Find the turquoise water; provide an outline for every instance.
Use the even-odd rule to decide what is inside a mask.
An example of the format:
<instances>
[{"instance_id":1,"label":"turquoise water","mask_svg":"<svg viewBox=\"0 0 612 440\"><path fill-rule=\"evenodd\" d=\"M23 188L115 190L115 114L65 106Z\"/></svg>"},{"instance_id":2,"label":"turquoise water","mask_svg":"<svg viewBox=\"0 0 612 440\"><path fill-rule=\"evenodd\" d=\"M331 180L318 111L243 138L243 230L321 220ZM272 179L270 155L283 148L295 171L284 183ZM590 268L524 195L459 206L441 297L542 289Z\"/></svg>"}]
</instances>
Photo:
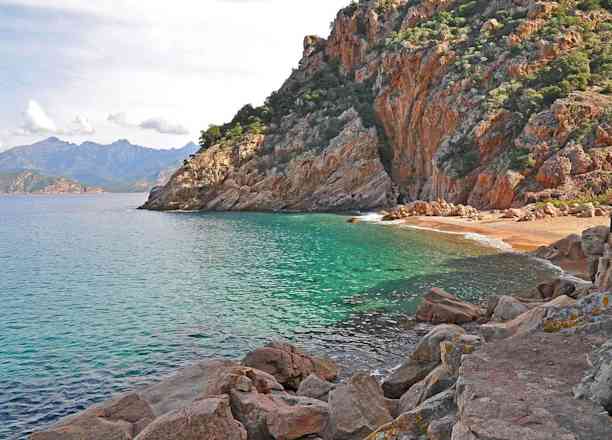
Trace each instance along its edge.
<instances>
[{"instance_id":1,"label":"turquoise water","mask_svg":"<svg viewBox=\"0 0 612 440\"><path fill-rule=\"evenodd\" d=\"M298 342L310 350L328 353L348 368L383 368L397 362L419 337L406 317L413 313L418 296L433 286L443 287L466 298L476 299L489 294L517 291L551 275L548 269L524 257L502 254L455 236L369 224L347 224L345 216L327 215L160 213L133 209L144 201L144 195L103 195L71 197L0 197L0 438L17 438L117 392L145 383L195 360L212 357L237 357L273 338L283 337Z\"/></svg>"}]
</instances>

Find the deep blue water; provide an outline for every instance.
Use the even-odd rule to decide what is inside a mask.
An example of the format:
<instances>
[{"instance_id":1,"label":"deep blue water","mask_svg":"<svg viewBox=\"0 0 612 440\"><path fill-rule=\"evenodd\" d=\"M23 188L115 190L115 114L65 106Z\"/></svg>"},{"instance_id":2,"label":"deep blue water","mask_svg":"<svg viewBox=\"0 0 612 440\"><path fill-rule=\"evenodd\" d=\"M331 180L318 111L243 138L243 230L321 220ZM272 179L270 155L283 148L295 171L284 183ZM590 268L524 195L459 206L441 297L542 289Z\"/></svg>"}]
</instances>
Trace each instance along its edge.
<instances>
[{"instance_id":1,"label":"deep blue water","mask_svg":"<svg viewBox=\"0 0 612 440\"><path fill-rule=\"evenodd\" d=\"M396 362L410 349L418 336L409 320L419 296L433 286L443 287L466 298L476 299L494 293L511 293L550 276L550 270L525 257L497 253L460 237L372 224L347 224L345 216L329 215L161 213L136 210L146 196L108 194L85 196L39 197L0 197L0 438L14 439L118 392L153 380L195 360L212 357L237 357L275 337L294 340L308 349L333 356L349 371L358 368L383 368Z\"/></svg>"}]
</instances>

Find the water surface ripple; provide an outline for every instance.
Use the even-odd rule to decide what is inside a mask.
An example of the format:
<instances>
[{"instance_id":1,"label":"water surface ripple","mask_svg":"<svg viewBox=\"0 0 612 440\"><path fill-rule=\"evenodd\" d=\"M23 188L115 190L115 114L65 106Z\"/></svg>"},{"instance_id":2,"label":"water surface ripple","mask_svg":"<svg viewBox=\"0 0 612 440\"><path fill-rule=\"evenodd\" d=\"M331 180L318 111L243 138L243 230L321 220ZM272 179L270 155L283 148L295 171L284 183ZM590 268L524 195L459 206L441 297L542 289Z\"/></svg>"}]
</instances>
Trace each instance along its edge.
<instances>
[{"instance_id":1,"label":"water surface ripple","mask_svg":"<svg viewBox=\"0 0 612 440\"><path fill-rule=\"evenodd\" d=\"M190 362L213 357L237 357L271 339L282 337L298 342L306 348L331 355L346 367L345 374L359 368L384 368L400 360L425 329L413 328L409 317L420 294L435 285L467 298L518 290L550 275L550 270L524 257L497 253L456 236L367 224L348 225L345 217L333 215L159 213L135 210L145 196L109 194L73 197L0 197L0 438L15 439L121 391L155 380Z\"/></svg>"}]
</instances>

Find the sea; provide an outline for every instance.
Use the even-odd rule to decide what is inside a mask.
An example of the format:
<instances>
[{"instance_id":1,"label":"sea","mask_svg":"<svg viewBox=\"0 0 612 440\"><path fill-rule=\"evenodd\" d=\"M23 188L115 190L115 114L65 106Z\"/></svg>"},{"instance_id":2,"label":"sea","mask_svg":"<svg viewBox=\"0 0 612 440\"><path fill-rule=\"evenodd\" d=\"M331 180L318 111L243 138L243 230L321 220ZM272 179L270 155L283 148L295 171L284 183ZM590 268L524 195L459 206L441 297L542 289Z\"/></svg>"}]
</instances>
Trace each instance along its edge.
<instances>
[{"instance_id":1,"label":"sea","mask_svg":"<svg viewBox=\"0 0 612 440\"><path fill-rule=\"evenodd\" d=\"M470 237L382 224L366 214L362 223L348 223L349 216L338 214L313 214L154 212L136 209L145 201L146 194L101 194L72 196L0 196L0 439L18 439L115 394L147 385L191 363L213 358L239 359L249 351L272 340L287 340L315 354L324 354L337 360L345 377L357 370L375 371L381 376L404 359L428 327L413 320L420 297L433 287L440 287L469 301L485 301L489 295L517 293L554 276L557 270L532 258L484 244Z\"/></svg>"}]
</instances>

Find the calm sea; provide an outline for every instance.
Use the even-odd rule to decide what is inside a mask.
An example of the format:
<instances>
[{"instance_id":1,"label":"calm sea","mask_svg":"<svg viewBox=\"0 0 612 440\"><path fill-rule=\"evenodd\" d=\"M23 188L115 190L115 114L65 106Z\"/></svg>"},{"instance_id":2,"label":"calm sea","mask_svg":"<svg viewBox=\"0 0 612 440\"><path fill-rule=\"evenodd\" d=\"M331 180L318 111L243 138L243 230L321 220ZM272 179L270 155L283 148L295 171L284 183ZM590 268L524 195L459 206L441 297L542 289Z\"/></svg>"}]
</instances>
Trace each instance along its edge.
<instances>
[{"instance_id":1,"label":"calm sea","mask_svg":"<svg viewBox=\"0 0 612 440\"><path fill-rule=\"evenodd\" d=\"M549 269L523 256L503 254L456 236L371 224L348 224L346 216L239 213L161 213L136 210L146 196L106 194L88 196L0 197L0 438L16 439L118 392L152 381L190 362L213 357L238 357L273 338L287 338L311 350L333 356L349 372L357 368L384 369L400 360L420 336L410 319L420 294L437 285L468 299L520 290L552 275Z\"/></svg>"}]
</instances>

